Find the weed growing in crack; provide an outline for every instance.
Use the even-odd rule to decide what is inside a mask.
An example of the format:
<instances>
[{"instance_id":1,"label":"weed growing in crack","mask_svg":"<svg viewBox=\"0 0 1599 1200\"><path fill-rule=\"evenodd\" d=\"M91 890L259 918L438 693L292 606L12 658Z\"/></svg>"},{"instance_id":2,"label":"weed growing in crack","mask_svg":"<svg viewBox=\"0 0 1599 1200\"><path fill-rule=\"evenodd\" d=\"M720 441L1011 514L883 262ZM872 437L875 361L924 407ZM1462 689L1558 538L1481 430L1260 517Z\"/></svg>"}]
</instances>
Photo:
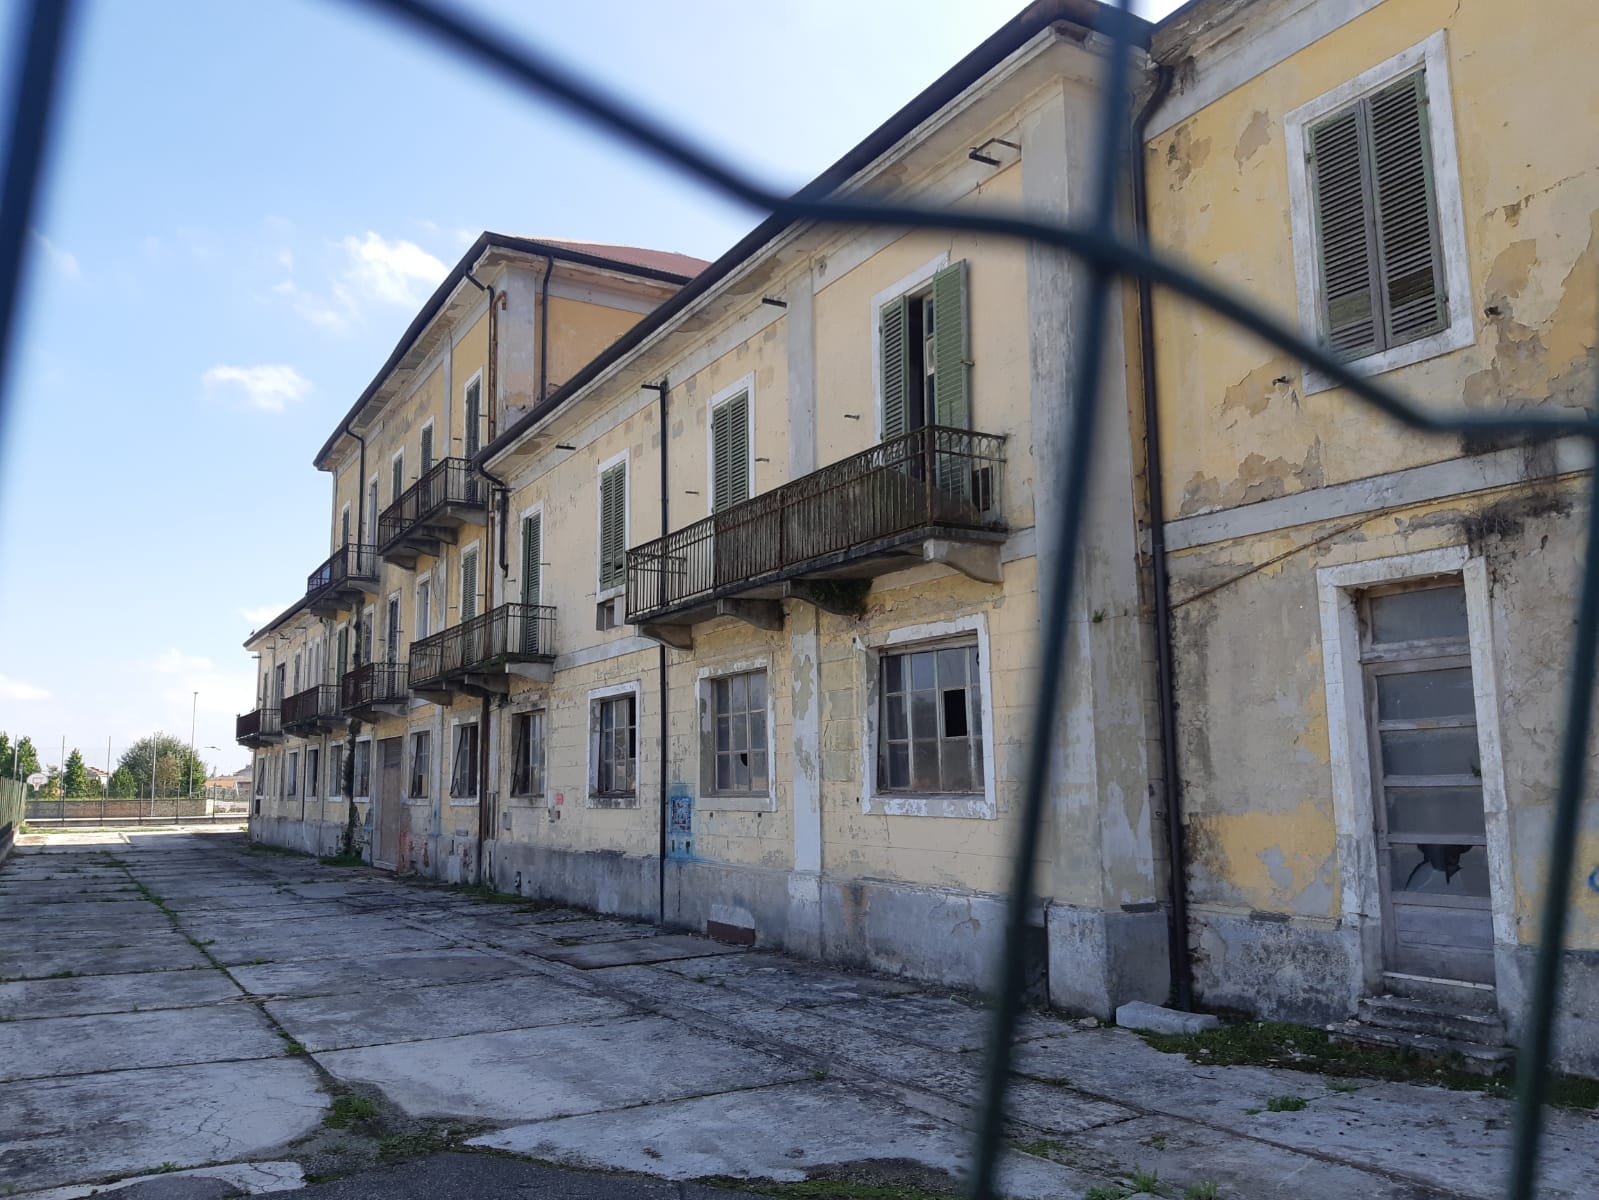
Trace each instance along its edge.
<instances>
[{"instance_id":1,"label":"weed growing in crack","mask_svg":"<svg viewBox=\"0 0 1599 1200\"><path fill-rule=\"evenodd\" d=\"M1210 1180L1206 1180L1191 1185L1184 1191L1184 1200L1219 1200L1219 1193L1216 1183Z\"/></svg>"},{"instance_id":2,"label":"weed growing in crack","mask_svg":"<svg viewBox=\"0 0 1599 1200\"><path fill-rule=\"evenodd\" d=\"M1266 1103L1266 1110L1274 1112L1296 1112L1305 1109L1309 1102L1302 1097L1294 1095L1283 1095L1268 1099Z\"/></svg>"},{"instance_id":3,"label":"weed growing in crack","mask_svg":"<svg viewBox=\"0 0 1599 1200\"><path fill-rule=\"evenodd\" d=\"M376 1105L368 1098L351 1094L343 1094L335 1097L327 1114L323 1116L322 1125L328 1128L345 1128L353 1124L374 1119L377 1114Z\"/></svg>"}]
</instances>

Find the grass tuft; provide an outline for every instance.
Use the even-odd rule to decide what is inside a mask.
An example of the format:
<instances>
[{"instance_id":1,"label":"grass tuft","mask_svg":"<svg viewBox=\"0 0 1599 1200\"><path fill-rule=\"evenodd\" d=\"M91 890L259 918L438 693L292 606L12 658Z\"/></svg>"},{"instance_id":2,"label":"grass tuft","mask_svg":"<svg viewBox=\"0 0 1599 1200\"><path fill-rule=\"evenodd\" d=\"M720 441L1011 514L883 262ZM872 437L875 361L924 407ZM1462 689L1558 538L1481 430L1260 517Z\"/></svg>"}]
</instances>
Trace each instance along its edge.
<instances>
[{"instance_id":1,"label":"grass tuft","mask_svg":"<svg viewBox=\"0 0 1599 1200\"><path fill-rule=\"evenodd\" d=\"M1308 1102L1305 1098L1294 1095L1283 1095L1269 1098L1266 1103L1266 1110L1273 1112L1295 1112L1303 1110L1308 1106Z\"/></svg>"}]
</instances>

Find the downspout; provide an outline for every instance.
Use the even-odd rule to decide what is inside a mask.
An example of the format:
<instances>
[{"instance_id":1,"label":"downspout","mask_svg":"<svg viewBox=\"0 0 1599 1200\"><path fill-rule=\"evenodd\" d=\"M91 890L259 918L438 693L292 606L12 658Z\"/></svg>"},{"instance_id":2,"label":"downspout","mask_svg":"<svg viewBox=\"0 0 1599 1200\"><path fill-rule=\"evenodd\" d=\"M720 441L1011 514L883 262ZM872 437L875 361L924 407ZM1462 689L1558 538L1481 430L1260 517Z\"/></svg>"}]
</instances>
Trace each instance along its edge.
<instances>
[{"instance_id":1,"label":"downspout","mask_svg":"<svg viewBox=\"0 0 1599 1200\"><path fill-rule=\"evenodd\" d=\"M480 699L479 740L479 778L474 866L475 882L481 885L488 882L483 863L485 832L491 815L489 806L491 717L489 697L485 695ZM497 310L502 297L493 286L482 283L468 270L463 279L487 294L489 322L487 361L485 369L486 420L488 427L488 441L492 442L495 437L497 333ZM497 493L499 505L499 548L498 559L502 580L508 571L506 536L509 496L504 482L477 468ZM484 571L483 576L484 614L493 608L492 572ZM494 506L491 502L487 512L486 540L493 540L495 522Z\"/></svg>"},{"instance_id":2,"label":"downspout","mask_svg":"<svg viewBox=\"0 0 1599 1200\"><path fill-rule=\"evenodd\" d=\"M1156 679L1163 775L1162 787L1168 855L1169 965L1178 1010L1191 1010L1193 1002L1189 946L1184 833L1176 735L1172 619L1168 575L1154 333L1152 287L1147 277L1140 277L1137 284L1142 408L1145 438L1145 497L1148 512L1156 652ZM1149 119L1170 92L1174 72L1168 65L1157 66L1154 90L1134 119L1132 184L1138 244L1149 246L1149 216L1143 135Z\"/></svg>"},{"instance_id":3,"label":"downspout","mask_svg":"<svg viewBox=\"0 0 1599 1200\"><path fill-rule=\"evenodd\" d=\"M660 788L658 822L658 923L664 926L666 889L665 872L668 843L669 765L668 744L668 698L667 649L665 643L658 643L658 690L660 757ZM664 539L669 533L667 398L669 393L669 382L665 377L657 384L644 384L645 388L656 391L659 398L659 472L660 536Z\"/></svg>"},{"instance_id":4,"label":"downspout","mask_svg":"<svg viewBox=\"0 0 1599 1200\"><path fill-rule=\"evenodd\" d=\"M539 304L538 360L539 366L538 376L539 382L535 405L542 404L547 391L548 377L548 311L549 285L555 261L552 255L546 259L546 267L541 284Z\"/></svg>"}]
</instances>

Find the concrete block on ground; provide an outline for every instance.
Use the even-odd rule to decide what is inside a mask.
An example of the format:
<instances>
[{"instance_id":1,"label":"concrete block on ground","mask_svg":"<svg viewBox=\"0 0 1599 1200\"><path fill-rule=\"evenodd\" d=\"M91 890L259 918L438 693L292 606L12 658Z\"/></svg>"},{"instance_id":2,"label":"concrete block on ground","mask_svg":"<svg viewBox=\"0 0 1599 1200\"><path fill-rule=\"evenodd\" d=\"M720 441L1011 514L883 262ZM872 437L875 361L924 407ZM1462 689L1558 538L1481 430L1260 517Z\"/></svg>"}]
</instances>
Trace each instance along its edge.
<instances>
[{"instance_id":1,"label":"concrete block on ground","mask_svg":"<svg viewBox=\"0 0 1599 1200\"><path fill-rule=\"evenodd\" d=\"M1166 1034L1193 1034L1220 1027L1219 1018L1210 1014L1180 1012L1142 1001L1132 1001L1118 1007L1115 1013L1117 1025L1126 1028Z\"/></svg>"}]
</instances>

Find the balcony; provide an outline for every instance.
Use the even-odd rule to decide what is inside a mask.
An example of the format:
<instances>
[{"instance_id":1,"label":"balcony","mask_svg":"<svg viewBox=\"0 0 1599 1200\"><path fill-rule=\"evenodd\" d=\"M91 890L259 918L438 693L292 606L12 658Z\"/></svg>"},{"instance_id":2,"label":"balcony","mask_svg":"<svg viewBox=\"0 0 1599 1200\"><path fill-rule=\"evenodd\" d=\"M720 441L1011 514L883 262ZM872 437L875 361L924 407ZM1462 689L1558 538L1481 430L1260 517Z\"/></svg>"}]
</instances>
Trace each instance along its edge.
<instances>
[{"instance_id":1,"label":"balcony","mask_svg":"<svg viewBox=\"0 0 1599 1200\"><path fill-rule=\"evenodd\" d=\"M261 708L236 717L236 740L242 745L254 749L281 743L284 739L278 708Z\"/></svg>"},{"instance_id":2,"label":"balcony","mask_svg":"<svg viewBox=\"0 0 1599 1200\"><path fill-rule=\"evenodd\" d=\"M457 695L487 696L507 694L512 675L549 683L554 656L555 608L509 602L439 633L412 643L410 652L409 685L412 692L439 703L447 703Z\"/></svg>"},{"instance_id":3,"label":"balcony","mask_svg":"<svg viewBox=\"0 0 1599 1200\"><path fill-rule=\"evenodd\" d=\"M375 594L378 586L377 552L373 546L348 544L340 548L308 577L306 599L308 610L320 617L331 617L360 605L365 594Z\"/></svg>"},{"instance_id":4,"label":"balcony","mask_svg":"<svg viewBox=\"0 0 1599 1200\"><path fill-rule=\"evenodd\" d=\"M281 728L286 733L302 737L324 734L349 727L349 720L342 710L339 684L322 684L313 686L286 698L281 707Z\"/></svg>"},{"instance_id":5,"label":"balcony","mask_svg":"<svg viewBox=\"0 0 1599 1200\"><path fill-rule=\"evenodd\" d=\"M410 696L407 678L407 665L403 663L383 663L373 662L360 665L347 672L341 682L341 707L350 716L366 719L381 715L398 716L406 711Z\"/></svg>"},{"instance_id":6,"label":"balcony","mask_svg":"<svg viewBox=\"0 0 1599 1200\"><path fill-rule=\"evenodd\" d=\"M381 513L378 522L378 555L385 561L411 570L420 555L438 556L441 544L455 544L462 525L486 525L489 488L486 478L471 468L468 459L448 458L437 463Z\"/></svg>"},{"instance_id":7,"label":"balcony","mask_svg":"<svg viewBox=\"0 0 1599 1200\"><path fill-rule=\"evenodd\" d=\"M688 649L693 624L718 616L734 616L766 629L782 626L781 599L795 596L832 611L857 612L870 579L925 561L940 561L985 582L1000 582L999 548L1006 534L1002 514L1004 437L930 425L868 449L627 552L627 618L647 636Z\"/></svg>"}]
</instances>

